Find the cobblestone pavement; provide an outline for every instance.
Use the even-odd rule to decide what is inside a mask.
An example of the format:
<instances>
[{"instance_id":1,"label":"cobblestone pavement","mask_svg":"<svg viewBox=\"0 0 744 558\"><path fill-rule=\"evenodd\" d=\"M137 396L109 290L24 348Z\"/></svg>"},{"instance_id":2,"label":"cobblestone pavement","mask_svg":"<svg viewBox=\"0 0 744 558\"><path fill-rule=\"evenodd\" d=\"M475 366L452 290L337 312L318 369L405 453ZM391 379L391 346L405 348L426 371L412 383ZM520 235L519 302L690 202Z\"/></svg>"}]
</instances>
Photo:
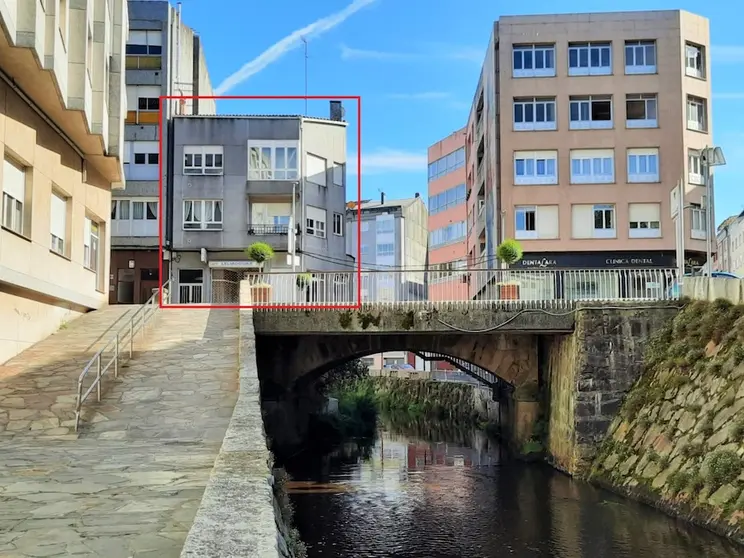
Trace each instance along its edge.
<instances>
[{"instance_id":1,"label":"cobblestone pavement","mask_svg":"<svg viewBox=\"0 0 744 558\"><path fill-rule=\"evenodd\" d=\"M6 407L8 392L0 402L0 417L14 411L33 410L36 414L27 425L0 439L0 557L83 556L113 558L178 556L198 507L237 398L238 347L237 312L232 310L168 310L160 311L135 357L105 393L101 403L85 416L79 437L69 433L38 435L31 428L35 420L58 418L59 406L68 406L60 391L43 399L47 408L38 399L33 407ZM27 393L46 394L33 370L35 359L49 357L48 352L40 351L26 363L32 373L19 372L5 381L0 375L0 389L12 389L11 399L23 392L24 378L30 388Z\"/></svg>"}]
</instances>

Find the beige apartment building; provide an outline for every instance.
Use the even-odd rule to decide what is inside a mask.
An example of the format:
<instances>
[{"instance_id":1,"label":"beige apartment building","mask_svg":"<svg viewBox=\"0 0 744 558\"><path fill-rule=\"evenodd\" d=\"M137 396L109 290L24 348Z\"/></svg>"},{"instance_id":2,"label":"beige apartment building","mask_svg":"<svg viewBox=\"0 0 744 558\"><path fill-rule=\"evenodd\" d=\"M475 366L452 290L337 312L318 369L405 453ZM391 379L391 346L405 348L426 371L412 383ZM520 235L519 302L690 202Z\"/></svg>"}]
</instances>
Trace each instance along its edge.
<instances>
[{"instance_id":1,"label":"beige apartment building","mask_svg":"<svg viewBox=\"0 0 744 558\"><path fill-rule=\"evenodd\" d=\"M0 173L2 208L0 235L0 363L6 360L58 329L60 325L106 303L108 286L111 189L123 187L123 127L126 112L123 55L127 32L127 0L72 2L65 0L0 2L0 149L4 158Z\"/></svg>"},{"instance_id":2,"label":"beige apartment building","mask_svg":"<svg viewBox=\"0 0 744 558\"><path fill-rule=\"evenodd\" d=\"M567 268L674 268L676 260L676 228L671 216L670 194L679 180L684 180L686 205L685 256L689 267L700 267L705 261L706 234L714 234L706 224L700 150L712 144L709 20L685 11L657 11L501 17L495 24L469 118L466 157L468 211L486 231L486 239L468 238L469 262L495 266L495 249L504 238L517 238L526 252L517 267L530 269Z\"/></svg>"}]
</instances>

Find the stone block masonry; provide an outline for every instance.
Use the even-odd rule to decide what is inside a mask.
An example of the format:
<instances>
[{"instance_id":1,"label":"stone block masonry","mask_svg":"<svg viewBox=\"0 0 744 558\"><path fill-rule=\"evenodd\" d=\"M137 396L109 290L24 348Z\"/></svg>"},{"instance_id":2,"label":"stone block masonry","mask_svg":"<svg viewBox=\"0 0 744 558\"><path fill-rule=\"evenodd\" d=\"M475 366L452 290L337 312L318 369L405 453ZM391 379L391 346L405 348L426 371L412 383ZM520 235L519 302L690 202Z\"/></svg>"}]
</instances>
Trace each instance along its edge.
<instances>
[{"instance_id":1,"label":"stone block masonry","mask_svg":"<svg viewBox=\"0 0 744 558\"><path fill-rule=\"evenodd\" d=\"M624 396L641 374L644 350L651 334L661 329L679 310L675 307L639 308L586 308L576 311L576 330L570 335L544 336L543 355L547 363L546 378L548 389L549 418L547 447L554 466L572 475L586 474L597 451L619 409Z\"/></svg>"},{"instance_id":2,"label":"stone block masonry","mask_svg":"<svg viewBox=\"0 0 744 558\"><path fill-rule=\"evenodd\" d=\"M181 558L295 558L287 543L288 529L280 516L272 487L271 456L268 450L261 412L259 380L255 354L255 339L252 310L241 310L239 320L239 396L222 445L195 519L182 551ZM250 305L250 291L244 281L241 290L241 304Z\"/></svg>"}]
</instances>

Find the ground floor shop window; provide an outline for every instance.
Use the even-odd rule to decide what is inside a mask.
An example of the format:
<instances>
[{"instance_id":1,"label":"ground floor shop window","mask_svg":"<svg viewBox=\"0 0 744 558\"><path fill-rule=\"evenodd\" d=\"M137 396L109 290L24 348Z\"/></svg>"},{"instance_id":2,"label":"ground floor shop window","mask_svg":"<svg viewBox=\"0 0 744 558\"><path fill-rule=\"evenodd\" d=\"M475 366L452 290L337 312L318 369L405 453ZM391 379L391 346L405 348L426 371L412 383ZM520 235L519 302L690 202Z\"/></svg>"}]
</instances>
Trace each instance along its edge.
<instances>
[{"instance_id":1,"label":"ground floor shop window","mask_svg":"<svg viewBox=\"0 0 744 558\"><path fill-rule=\"evenodd\" d=\"M178 273L179 303L184 304L196 304L203 303L204 271L200 269L180 269Z\"/></svg>"}]
</instances>

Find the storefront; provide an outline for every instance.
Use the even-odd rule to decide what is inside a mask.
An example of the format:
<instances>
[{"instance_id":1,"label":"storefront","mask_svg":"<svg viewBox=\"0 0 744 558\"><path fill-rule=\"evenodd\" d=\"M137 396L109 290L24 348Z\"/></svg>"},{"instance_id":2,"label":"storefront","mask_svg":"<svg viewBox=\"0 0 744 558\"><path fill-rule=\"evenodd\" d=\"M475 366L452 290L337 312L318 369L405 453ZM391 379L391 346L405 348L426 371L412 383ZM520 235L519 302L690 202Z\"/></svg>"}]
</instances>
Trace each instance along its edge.
<instances>
[{"instance_id":1,"label":"storefront","mask_svg":"<svg viewBox=\"0 0 744 558\"><path fill-rule=\"evenodd\" d=\"M111 263L109 293L109 304L144 304L160 286L159 273L159 250L121 250L113 249L111 255ZM164 276L168 278L168 262L163 261L163 268Z\"/></svg>"},{"instance_id":2,"label":"storefront","mask_svg":"<svg viewBox=\"0 0 744 558\"><path fill-rule=\"evenodd\" d=\"M525 253L520 261L511 267L509 271L498 272L490 286L498 287L498 298L516 298L528 300L615 300L619 299L642 300L663 297L676 280L676 258L674 252L581 252ZM686 263L688 271L699 269L704 262L704 254L688 253ZM489 296L495 296L493 289L489 289Z\"/></svg>"}]
</instances>

